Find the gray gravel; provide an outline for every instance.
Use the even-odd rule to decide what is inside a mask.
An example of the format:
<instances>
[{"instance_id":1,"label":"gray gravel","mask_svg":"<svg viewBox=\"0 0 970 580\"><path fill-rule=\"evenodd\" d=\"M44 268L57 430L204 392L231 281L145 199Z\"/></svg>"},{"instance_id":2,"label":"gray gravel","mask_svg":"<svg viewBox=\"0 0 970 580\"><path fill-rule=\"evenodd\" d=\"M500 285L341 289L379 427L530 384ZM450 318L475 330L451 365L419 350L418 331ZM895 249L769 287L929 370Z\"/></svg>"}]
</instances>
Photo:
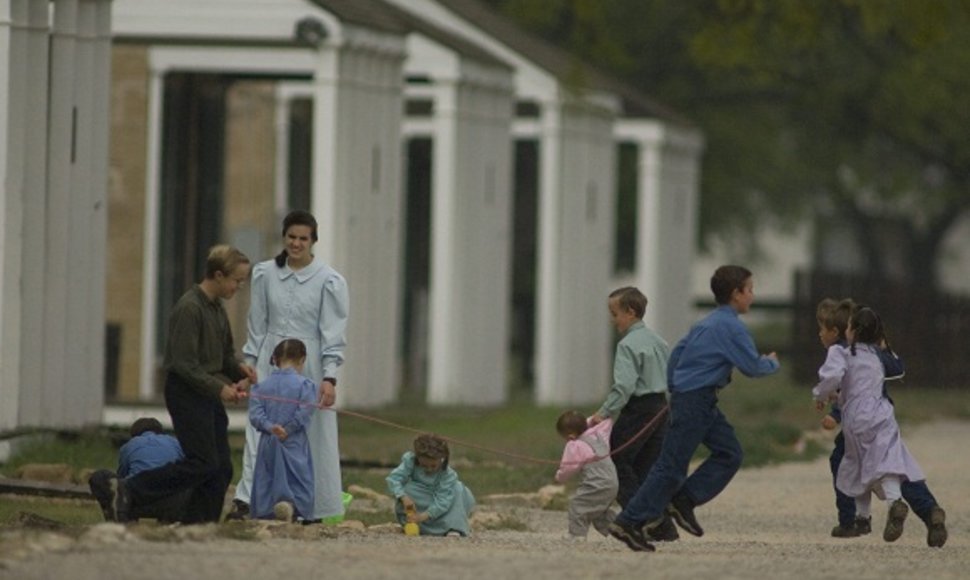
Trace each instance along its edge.
<instances>
[{"instance_id":1,"label":"gray gravel","mask_svg":"<svg viewBox=\"0 0 970 580\"><path fill-rule=\"evenodd\" d=\"M743 470L720 497L696 512L707 533L700 539L683 534L679 542L659 545L656 553L634 553L618 542L592 533L586 542L565 541L566 513L526 508L482 507L509 513L528 524L529 531L478 531L471 539L410 538L386 529L342 530L333 537L249 541L212 539L211 529L184 534L181 541L146 541L117 525L96 526L78 540L51 533L0 539L0 579L57 579L96 580L127 578L170 580L238 578L408 578L433 579L488 578L492 579L633 578L649 575L654 578L749 578L942 579L970 578L970 473L966 448L970 443L970 422L949 421L903 429L906 442L929 477L930 487L948 513L949 541L943 549L927 548L923 523L911 514L902 539L889 545L880 539L886 509L874 501L873 535L855 539L835 539L828 536L836 518L826 458L810 463Z\"/></svg>"}]
</instances>

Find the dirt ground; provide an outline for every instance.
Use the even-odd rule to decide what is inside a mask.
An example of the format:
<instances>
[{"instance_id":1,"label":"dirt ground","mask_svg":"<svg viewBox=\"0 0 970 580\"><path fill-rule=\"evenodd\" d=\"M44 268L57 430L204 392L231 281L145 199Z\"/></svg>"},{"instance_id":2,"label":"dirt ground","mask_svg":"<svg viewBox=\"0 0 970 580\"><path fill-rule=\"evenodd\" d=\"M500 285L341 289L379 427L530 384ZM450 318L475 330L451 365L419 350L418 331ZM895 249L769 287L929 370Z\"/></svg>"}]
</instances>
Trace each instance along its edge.
<instances>
[{"instance_id":1,"label":"dirt ground","mask_svg":"<svg viewBox=\"0 0 970 580\"><path fill-rule=\"evenodd\" d=\"M903 430L904 439L928 475L930 487L947 512L950 537L944 549L926 547L924 525L911 513L902 539L889 545L880 538L886 509L874 501L873 535L852 539L833 539L828 534L836 519L826 460L742 471L722 495L696 512L707 534L699 539L683 534L679 542L659 544L656 553L634 553L618 542L592 533L586 542L565 541L566 513L482 504L482 510L509 514L529 524L527 531L478 531L468 539L408 537L388 529L344 530L310 540L275 537L257 541L212 538L212 530L186 534L178 541L148 541L119 526L103 524L76 539L54 533L38 534L29 538L0 538L0 579L50 579L99 580L122 578L186 580L192 578L325 578L332 579L409 577L423 580L473 578L505 579L620 578L738 578L809 579L814 578L877 579L900 578L953 579L970 577L970 453L970 422L940 422Z\"/></svg>"}]
</instances>

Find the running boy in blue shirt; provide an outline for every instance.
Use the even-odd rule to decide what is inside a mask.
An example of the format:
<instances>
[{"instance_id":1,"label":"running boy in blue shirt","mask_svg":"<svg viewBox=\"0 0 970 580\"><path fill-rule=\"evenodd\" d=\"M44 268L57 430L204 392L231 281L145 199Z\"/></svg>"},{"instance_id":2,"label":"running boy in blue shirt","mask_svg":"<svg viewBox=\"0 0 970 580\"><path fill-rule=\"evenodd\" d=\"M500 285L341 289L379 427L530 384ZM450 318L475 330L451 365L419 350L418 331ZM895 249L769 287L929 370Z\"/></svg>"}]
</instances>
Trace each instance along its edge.
<instances>
[{"instance_id":1,"label":"running boy in blue shirt","mask_svg":"<svg viewBox=\"0 0 970 580\"><path fill-rule=\"evenodd\" d=\"M722 491L740 468L743 452L732 427L717 406L719 390L730 382L732 370L736 367L747 376L758 377L778 372L779 364L775 353L760 356L748 330L738 316L748 312L754 298L752 273L744 267L728 265L719 267L711 278L711 288L718 306L713 312L692 327L688 335L675 346L668 363L668 385L670 392L671 423L659 457L642 485L611 526L610 534L638 552L653 550L643 534L662 524L666 510L684 530L696 536L704 534L694 515L694 508L711 500ZM689 462L701 444L708 448L710 455L688 478Z\"/></svg>"}]
</instances>

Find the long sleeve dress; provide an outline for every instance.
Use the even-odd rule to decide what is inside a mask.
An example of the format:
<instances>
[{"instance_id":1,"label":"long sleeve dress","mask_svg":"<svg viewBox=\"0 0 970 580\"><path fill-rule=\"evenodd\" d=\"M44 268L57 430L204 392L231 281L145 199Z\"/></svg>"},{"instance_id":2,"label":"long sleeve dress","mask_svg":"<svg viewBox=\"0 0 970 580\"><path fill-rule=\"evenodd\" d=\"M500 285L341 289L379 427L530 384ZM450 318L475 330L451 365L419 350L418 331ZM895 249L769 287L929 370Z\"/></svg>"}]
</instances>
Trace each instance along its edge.
<instances>
[{"instance_id":1,"label":"long sleeve dress","mask_svg":"<svg viewBox=\"0 0 970 580\"><path fill-rule=\"evenodd\" d=\"M274 514L274 505L281 501L293 502L296 514L306 520L313 512L314 494L313 465L306 429L315 413L318 390L317 386L309 379L288 368L274 371L271 376L254 387L249 408L250 424L262 434L259 441L253 473L251 496L251 516L258 519L272 518ZM281 425L287 432L287 437L282 441L271 432L274 425ZM301 401L302 406L287 401Z\"/></svg>"},{"instance_id":2,"label":"long sleeve dress","mask_svg":"<svg viewBox=\"0 0 970 580\"><path fill-rule=\"evenodd\" d=\"M846 495L857 497L875 490L881 490L880 481L884 476L898 476L904 481L920 481L926 477L902 441L891 402L883 395L884 369L876 347L866 344L856 344L854 355L849 347L834 345L829 348L825 362L818 372L819 382L813 389L813 397L819 401L826 401L831 393L839 391L839 404L842 414L842 430L845 440L845 454L839 466L835 486Z\"/></svg>"},{"instance_id":3,"label":"long sleeve dress","mask_svg":"<svg viewBox=\"0 0 970 580\"><path fill-rule=\"evenodd\" d=\"M470 532L468 517L475 504L475 499L471 492L459 479L457 472L446 464L439 470L429 474L417 463L415 455L411 450L402 455L401 463L386 477L389 492L396 500L406 495L414 501L419 512L427 512L430 517L419 525L421 535L444 535L453 530L467 536ZM406 521L406 515L400 502L396 502L395 510L398 521L403 525Z\"/></svg>"},{"instance_id":4,"label":"long sleeve dress","mask_svg":"<svg viewBox=\"0 0 970 580\"><path fill-rule=\"evenodd\" d=\"M251 300L248 321L248 339L242 351L247 362L254 365L260 382L269 376L271 371L270 360L273 350L283 339L296 338L304 342L308 353L303 373L318 386L324 377L336 377L337 368L342 364L349 305L347 285L343 277L318 258L297 272L285 265L280 269L272 259L254 266L251 285ZM327 409L313 415L307 431L313 461L315 498L313 520L343 516L342 490L336 413ZM252 470L260 434L251 425L247 427L242 476L237 486L235 498L250 504Z\"/></svg>"}]
</instances>

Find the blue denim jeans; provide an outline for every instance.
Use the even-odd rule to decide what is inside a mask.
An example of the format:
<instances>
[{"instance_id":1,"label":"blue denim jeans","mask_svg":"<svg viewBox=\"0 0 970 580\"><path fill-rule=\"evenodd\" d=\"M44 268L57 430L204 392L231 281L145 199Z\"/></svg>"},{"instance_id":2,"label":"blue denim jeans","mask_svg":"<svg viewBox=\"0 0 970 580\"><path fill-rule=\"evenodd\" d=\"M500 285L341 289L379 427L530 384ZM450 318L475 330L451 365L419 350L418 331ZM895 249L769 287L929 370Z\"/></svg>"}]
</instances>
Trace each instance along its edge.
<instances>
[{"instance_id":1,"label":"blue denim jeans","mask_svg":"<svg viewBox=\"0 0 970 580\"><path fill-rule=\"evenodd\" d=\"M743 452L732 427L718 408L717 388L707 387L697 390L672 393L670 401L671 412L669 430L664 440L660 456L637 492L617 518L622 523L637 526L660 518L673 497L682 493L695 505L702 505L717 496L726 486L740 468ZM689 463L698 447L703 444L710 452L710 456L688 477Z\"/></svg>"},{"instance_id":2,"label":"blue denim jeans","mask_svg":"<svg viewBox=\"0 0 970 580\"><path fill-rule=\"evenodd\" d=\"M836 505L839 525L845 528L851 527L854 523L856 508L854 498L841 492L835 485L839 466L844 456L845 450L845 442L843 433L840 431L836 436L834 442L834 447L829 459L831 472L833 477L833 487L835 491L836 499Z\"/></svg>"}]
</instances>

